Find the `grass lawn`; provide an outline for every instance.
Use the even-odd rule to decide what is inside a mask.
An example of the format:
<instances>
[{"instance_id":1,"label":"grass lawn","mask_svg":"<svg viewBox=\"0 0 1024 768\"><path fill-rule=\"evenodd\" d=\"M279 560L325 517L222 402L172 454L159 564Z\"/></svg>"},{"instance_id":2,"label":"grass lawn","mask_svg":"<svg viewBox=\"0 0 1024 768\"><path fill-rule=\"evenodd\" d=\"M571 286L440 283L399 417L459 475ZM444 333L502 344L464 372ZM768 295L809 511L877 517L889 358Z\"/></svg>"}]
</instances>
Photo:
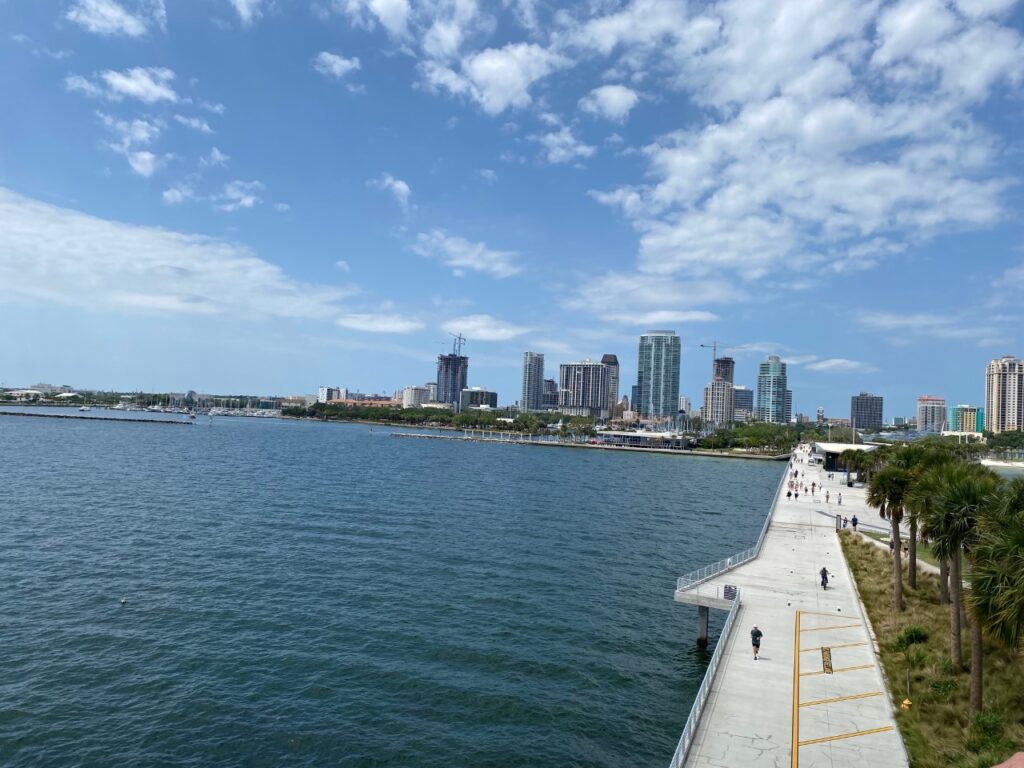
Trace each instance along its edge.
<instances>
[{"instance_id":1,"label":"grass lawn","mask_svg":"<svg viewBox=\"0 0 1024 768\"><path fill-rule=\"evenodd\" d=\"M896 716L913 768L990 768L1024 747L1024 653L1012 651L996 643L986 640L984 668L984 713L972 718L969 705L969 672L955 669L949 660L949 607L938 603L938 582L935 576L919 573L917 590L904 589L907 611L896 615L892 608L892 562L885 552L843 531L840 539L878 640L885 672L895 702L907 699L906 674L910 669L912 709L898 711ZM910 627L921 628L928 639L901 648L896 639ZM968 629L962 632L964 664L969 664L970 653Z\"/></svg>"},{"instance_id":2,"label":"grass lawn","mask_svg":"<svg viewBox=\"0 0 1024 768\"><path fill-rule=\"evenodd\" d=\"M938 567L938 561L933 552L931 545L923 543L919 541L916 552L918 559ZM861 532L870 537L887 544L889 539L889 535L862 530Z\"/></svg>"}]
</instances>

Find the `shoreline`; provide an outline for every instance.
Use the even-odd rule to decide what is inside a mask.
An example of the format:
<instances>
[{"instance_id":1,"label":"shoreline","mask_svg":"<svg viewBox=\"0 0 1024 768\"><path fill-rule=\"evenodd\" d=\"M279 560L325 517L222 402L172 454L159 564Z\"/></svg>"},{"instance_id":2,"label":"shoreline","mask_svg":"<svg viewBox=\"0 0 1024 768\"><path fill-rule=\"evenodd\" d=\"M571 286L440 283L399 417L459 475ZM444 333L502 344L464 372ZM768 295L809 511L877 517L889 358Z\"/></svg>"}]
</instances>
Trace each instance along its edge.
<instances>
[{"instance_id":1,"label":"shoreline","mask_svg":"<svg viewBox=\"0 0 1024 768\"><path fill-rule=\"evenodd\" d=\"M506 440L447 435L435 435L419 433L392 433L392 437L409 439L446 440L510 445L537 446L631 452L652 453L680 456L692 456L708 458L722 458L779 462L789 460L789 454L775 455L744 454L702 450L689 450L582 443L574 443L521 439L510 439Z\"/></svg>"},{"instance_id":2,"label":"shoreline","mask_svg":"<svg viewBox=\"0 0 1024 768\"><path fill-rule=\"evenodd\" d=\"M75 420L157 424L165 424L189 426L193 426L195 422L164 419L149 419L125 417L95 416L82 416L70 414L34 413L15 412L0 410L0 416L8 416Z\"/></svg>"}]
</instances>

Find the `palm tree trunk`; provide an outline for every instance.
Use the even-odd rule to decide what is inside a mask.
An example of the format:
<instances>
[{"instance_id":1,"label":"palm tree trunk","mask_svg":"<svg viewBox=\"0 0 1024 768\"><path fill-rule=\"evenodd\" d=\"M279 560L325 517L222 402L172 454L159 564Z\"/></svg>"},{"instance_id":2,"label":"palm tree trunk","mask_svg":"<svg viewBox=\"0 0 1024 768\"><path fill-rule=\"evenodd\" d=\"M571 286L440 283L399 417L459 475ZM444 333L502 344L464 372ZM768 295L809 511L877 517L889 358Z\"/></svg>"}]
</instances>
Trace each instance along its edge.
<instances>
[{"instance_id":1,"label":"palm tree trunk","mask_svg":"<svg viewBox=\"0 0 1024 768\"><path fill-rule=\"evenodd\" d=\"M969 621L970 625L971 645L970 684L970 703L973 712L980 712L983 707L983 652L981 622L972 612Z\"/></svg>"},{"instance_id":2,"label":"palm tree trunk","mask_svg":"<svg viewBox=\"0 0 1024 768\"><path fill-rule=\"evenodd\" d=\"M957 669L962 668L961 636L961 605L960 552L956 551L950 561L950 570L949 574L950 584L951 606L950 614L951 622L950 651L950 659Z\"/></svg>"},{"instance_id":3,"label":"palm tree trunk","mask_svg":"<svg viewBox=\"0 0 1024 768\"><path fill-rule=\"evenodd\" d=\"M899 522L896 514L890 514L892 533L892 537L895 545L893 554L894 566L894 608L896 612L902 612L905 608L903 597L903 590L901 560L902 560Z\"/></svg>"},{"instance_id":4,"label":"palm tree trunk","mask_svg":"<svg viewBox=\"0 0 1024 768\"><path fill-rule=\"evenodd\" d=\"M950 604L949 579L949 571L950 573L949 561L943 559L939 561L939 600L940 604Z\"/></svg>"},{"instance_id":5,"label":"palm tree trunk","mask_svg":"<svg viewBox=\"0 0 1024 768\"><path fill-rule=\"evenodd\" d=\"M916 589L917 585L917 556L916 552L917 538L917 521L916 516L911 518L910 526L908 581L908 585L910 589Z\"/></svg>"}]
</instances>

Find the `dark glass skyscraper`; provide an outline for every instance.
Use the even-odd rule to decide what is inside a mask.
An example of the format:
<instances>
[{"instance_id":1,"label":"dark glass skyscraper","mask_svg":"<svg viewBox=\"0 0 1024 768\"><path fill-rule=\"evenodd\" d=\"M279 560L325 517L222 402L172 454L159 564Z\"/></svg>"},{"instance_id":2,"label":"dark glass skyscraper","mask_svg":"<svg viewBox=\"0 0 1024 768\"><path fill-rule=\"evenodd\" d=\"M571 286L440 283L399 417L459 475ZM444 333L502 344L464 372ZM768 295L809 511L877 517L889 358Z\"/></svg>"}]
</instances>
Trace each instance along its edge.
<instances>
[{"instance_id":1,"label":"dark glass skyscraper","mask_svg":"<svg viewBox=\"0 0 1024 768\"><path fill-rule=\"evenodd\" d=\"M450 403L458 407L462 390L467 387L468 373L468 357L456 354L438 355L437 372L437 402Z\"/></svg>"},{"instance_id":2,"label":"dark glass skyscraper","mask_svg":"<svg viewBox=\"0 0 1024 768\"><path fill-rule=\"evenodd\" d=\"M863 392L851 397L851 412L850 419L852 425L859 429L877 429L883 425L883 397Z\"/></svg>"},{"instance_id":3,"label":"dark glass skyscraper","mask_svg":"<svg viewBox=\"0 0 1024 768\"><path fill-rule=\"evenodd\" d=\"M792 396L787 390L787 366L778 356L770 355L759 366L757 389L757 417L759 421L770 423L787 423L787 398L791 410Z\"/></svg>"},{"instance_id":4,"label":"dark glass skyscraper","mask_svg":"<svg viewBox=\"0 0 1024 768\"><path fill-rule=\"evenodd\" d=\"M544 355L532 352L525 352L523 359L522 395L519 408L524 412L531 412L544 410Z\"/></svg>"},{"instance_id":5,"label":"dark glass skyscraper","mask_svg":"<svg viewBox=\"0 0 1024 768\"><path fill-rule=\"evenodd\" d=\"M604 354L601 359L601 364L605 365L608 370L608 415L610 419L615 412L619 396L619 363L616 355L612 354Z\"/></svg>"}]
</instances>

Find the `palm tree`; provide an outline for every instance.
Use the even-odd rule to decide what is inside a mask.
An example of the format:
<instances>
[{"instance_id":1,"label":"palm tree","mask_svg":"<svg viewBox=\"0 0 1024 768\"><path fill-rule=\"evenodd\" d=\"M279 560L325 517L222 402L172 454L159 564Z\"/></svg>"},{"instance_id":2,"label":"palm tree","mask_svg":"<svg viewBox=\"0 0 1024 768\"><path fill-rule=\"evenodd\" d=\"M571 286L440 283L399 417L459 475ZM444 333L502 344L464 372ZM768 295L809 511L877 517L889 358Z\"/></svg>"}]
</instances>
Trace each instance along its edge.
<instances>
[{"instance_id":1,"label":"palm tree","mask_svg":"<svg viewBox=\"0 0 1024 768\"><path fill-rule=\"evenodd\" d=\"M890 520L892 538L894 545L893 551L894 569L894 611L904 611L901 554L900 526L903 516L905 499L911 483L911 475L907 470L894 464L890 464L885 466L872 477L868 488L866 500L868 505L879 509L881 516Z\"/></svg>"},{"instance_id":2,"label":"palm tree","mask_svg":"<svg viewBox=\"0 0 1024 768\"><path fill-rule=\"evenodd\" d=\"M955 462L930 470L939 474L936 503L926 519L928 529L933 539L936 552L950 560L951 602L951 658L955 664L961 664L959 615L962 598L961 553L965 548L970 551L977 536L978 520L992 503L992 499L1000 484L1000 479L990 470L979 465ZM970 624L971 636L971 687L970 696L972 709L980 712L982 705L982 648L981 621L972 611Z\"/></svg>"},{"instance_id":3,"label":"palm tree","mask_svg":"<svg viewBox=\"0 0 1024 768\"><path fill-rule=\"evenodd\" d=\"M913 482L907 495L906 506L911 524L912 543L910 549L911 560L910 567L912 572L916 567L916 547L913 538L919 525L925 535L931 536L931 532L927 522L934 513L936 502L944 476L943 467L945 462L936 461L922 471ZM941 554L939 549L934 549L939 562L939 601L943 604L950 604L950 563L949 558Z\"/></svg>"},{"instance_id":4,"label":"palm tree","mask_svg":"<svg viewBox=\"0 0 1024 768\"><path fill-rule=\"evenodd\" d=\"M998 494L985 517L980 521L977 541L972 550L971 589L967 601L975 615L979 617L987 631L1011 647L1017 647L1024 643L1024 519L1024 478L1016 478Z\"/></svg>"}]
</instances>

